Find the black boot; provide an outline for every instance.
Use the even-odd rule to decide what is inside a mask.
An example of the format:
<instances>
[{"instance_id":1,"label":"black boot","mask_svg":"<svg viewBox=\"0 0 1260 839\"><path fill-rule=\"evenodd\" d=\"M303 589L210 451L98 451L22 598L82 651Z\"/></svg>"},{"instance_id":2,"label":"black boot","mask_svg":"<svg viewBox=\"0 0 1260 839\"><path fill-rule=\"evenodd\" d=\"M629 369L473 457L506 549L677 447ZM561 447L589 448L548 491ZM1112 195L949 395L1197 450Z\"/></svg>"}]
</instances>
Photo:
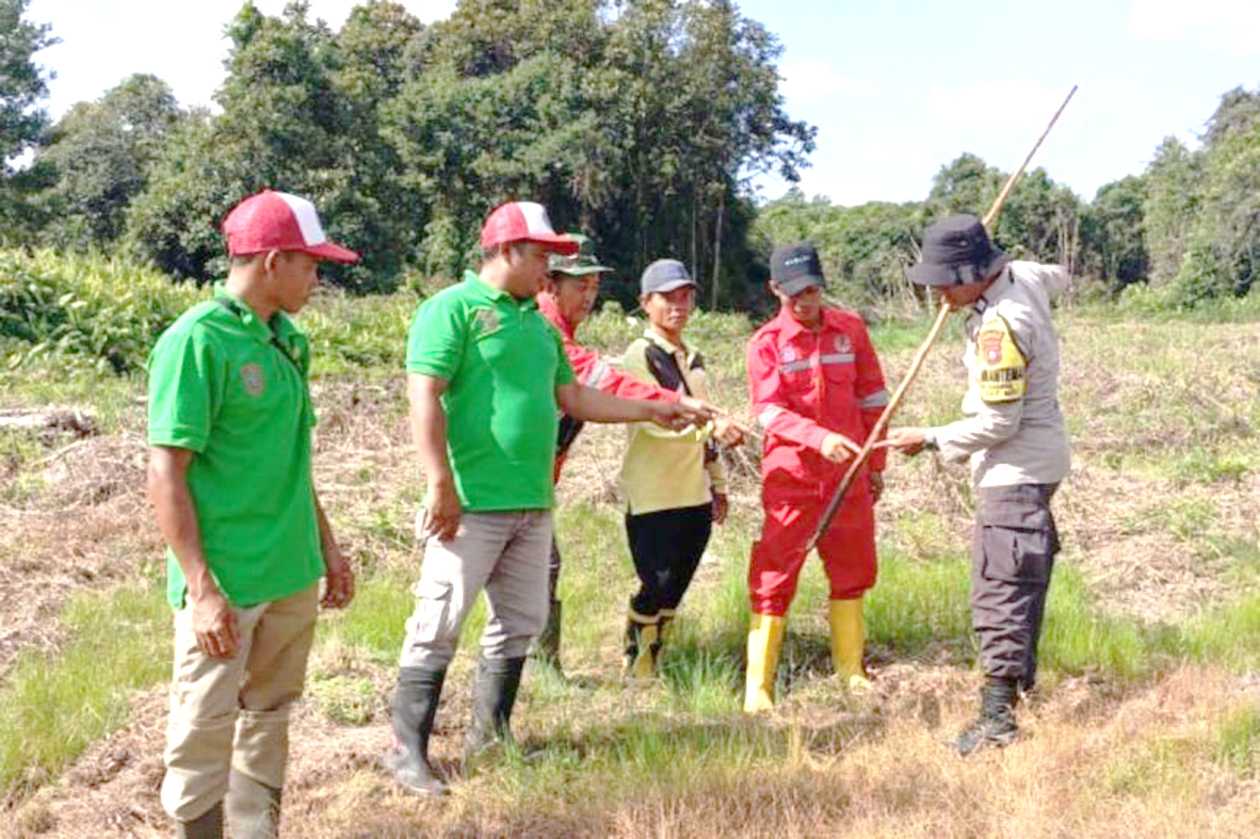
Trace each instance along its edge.
<instances>
[{"instance_id":1,"label":"black boot","mask_svg":"<svg viewBox=\"0 0 1260 839\"><path fill-rule=\"evenodd\" d=\"M490 659L483 656L479 658L473 691L472 718L465 740L464 764L466 773L471 771L474 763L494 746L511 744L510 718L520 684L525 658Z\"/></svg>"},{"instance_id":2,"label":"black boot","mask_svg":"<svg viewBox=\"0 0 1260 839\"><path fill-rule=\"evenodd\" d=\"M562 605L560 600L551 600L550 603L547 621L542 632L535 640L530 653L531 658L550 667L559 675L563 675L560 660L560 644L562 613Z\"/></svg>"},{"instance_id":3,"label":"black boot","mask_svg":"<svg viewBox=\"0 0 1260 839\"><path fill-rule=\"evenodd\" d=\"M981 691L981 708L979 718L960 734L956 742L956 747L960 755L965 757L987 746L1003 747L1014 741L1018 731L1013 712L1017 694L1017 679L989 677Z\"/></svg>"},{"instance_id":4,"label":"black boot","mask_svg":"<svg viewBox=\"0 0 1260 839\"><path fill-rule=\"evenodd\" d=\"M428 746L446 671L416 667L401 667L392 709L392 720L395 743L394 748L385 758L385 765L392 771L396 781L410 791L423 795L444 795L447 791L446 785L436 776L428 760Z\"/></svg>"}]
</instances>

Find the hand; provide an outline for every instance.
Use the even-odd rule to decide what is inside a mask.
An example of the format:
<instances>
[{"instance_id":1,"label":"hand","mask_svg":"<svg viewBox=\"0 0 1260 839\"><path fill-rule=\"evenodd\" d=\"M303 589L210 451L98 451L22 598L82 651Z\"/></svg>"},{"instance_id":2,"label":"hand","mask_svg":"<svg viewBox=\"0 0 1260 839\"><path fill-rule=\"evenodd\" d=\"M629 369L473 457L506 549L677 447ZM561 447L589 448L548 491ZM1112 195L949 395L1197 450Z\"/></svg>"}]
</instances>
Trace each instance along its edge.
<instances>
[{"instance_id":1,"label":"hand","mask_svg":"<svg viewBox=\"0 0 1260 839\"><path fill-rule=\"evenodd\" d=\"M325 592L320 604L326 608L342 608L349 604L355 594L355 577L352 567L336 545L324 549L325 572L326 581Z\"/></svg>"},{"instance_id":2,"label":"hand","mask_svg":"<svg viewBox=\"0 0 1260 839\"><path fill-rule=\"evenodd\" d=\"M236 615L221 592L215 589L203 593L195 599L189 591L188 597L192 610L192 624L199 648L209 657L227 659L235 655L239 647L240 639Z\"/></svg>"},{"instance_id":3,"label":"hand","mask_svg":"<svg viewBox=\"0 0 1260 839\"><path fill-rule=\"evenodd\" d=\"M832 432L824 438L821 448L821 452L824 458L836 463L841 463L859 454L861 450L859 446L843 434Z\"/></svg>"},{"instance_id":4,"label":"hand","mask_svg":"<svg viewBox=\"0 0 1260 839\"><path fill-rule=\"evenodd\" d=\"M719 443L728 448L741 445L745 438L745 429L733 420L723 417L719 417L714 420L713 438Z\"/></svg>"},{"instance_id":5,"label":"hand","mask_svg":"<svg viewBox=\"0 0 1260 839\"><path fill-rule=\"evenodd\" d=\"M431 537L435 537L440 541L448 541L456 535L462 510L458 496L451 481L431 481L428 486L421 510L417 513L416 526L416 539L422 543Z\"/></svg>"},{"instance_id":6,"label":"hand","mask_svg":"<svg viewBox=\"0 0 1260 839\"><path fill-rule=\"evenodd\" d=\"M870 490L873 503L878 503L884 491L885 485L884 477L882 472L869 472L869 479Z\"/></svg>"},{"instance_id":7,"label":"hand","mask_svg":"<svg viewBox=\"0 0 1260 839\"><path fill-rule=\"evenodd\" d=\"M727 494L723 493L714 493L712 501L712 522L719 525L723 524L727 516L729 508L729 502Z\"/></svg>"},{"instance_id":8,"label":"hand","mask_svg":"<svg viewBox=\"0 0 1260 839\"><path fill-rule=\"evenodd\" d=\"M896 449L906 456L914 456L923 450L926 440L924 428L896 428L889 431L882 445Z\"/></svg>"},{"instance_id":9,"label":"hand","mask_svg":"<svg viewBox=\"0 0 1260 839\"><path fill-rule=\"evenodd\" d=\"M685 404L681 400L677 403L651 402L643 403L648 406L650 420L657 425L671 430L678 431L693 425L700 425L707 421L707 415L702 411Z\"/></svg>"},{"instance_id":10,"label":"hand","mask_svg":"<svg viewBox=\"0 0 1260 839\"><path fill-rule=\"evenodd\" d=\"M702 400L684 394L680 395L679 404L694 412L697 417L697 422L706 421L715 417L721 413L717 408Z\"/></svg>"}]
</instances>

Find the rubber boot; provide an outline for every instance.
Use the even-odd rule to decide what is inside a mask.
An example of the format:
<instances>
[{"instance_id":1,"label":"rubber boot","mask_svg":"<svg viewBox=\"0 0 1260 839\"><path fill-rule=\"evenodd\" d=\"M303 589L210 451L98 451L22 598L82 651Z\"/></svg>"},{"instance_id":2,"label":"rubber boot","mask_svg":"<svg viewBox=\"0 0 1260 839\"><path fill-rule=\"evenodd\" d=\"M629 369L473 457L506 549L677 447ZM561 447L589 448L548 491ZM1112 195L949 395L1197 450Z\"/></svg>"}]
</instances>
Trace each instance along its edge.
<instances>
[{"instance_id":1,"label":"rubber boot","mask_svg":"<svg viewBox=\"0 0 1260 839\"><path fill-rule=\"evenodd\" d=\"M229 833L232 839L274 839L278 834L281 803L281 791L233 769L229 775L229 788L224 806Z\"/></svg>"},{"instance_id":2,"label":"rubber boot","mask_svg":"<svg viewBox=\"0 0 1260 839\"><path fill-rule=\"evenodd\" d=\"M560 660L560 643L562 612L562 605L560 600L550 600L547 621L541 634L535 639L529 654L534 660L551 668L559 675L563 675Z\"/></svg>"},{"instance_id":3,"label":"rubber boot","mask_svg":"<svg viewBox=\"0 0 1260 839\"><path fill-rule=\"evenodd\" d=\"M223 802L217 802L205 813L191 821L176 821L176 834L177 839L223 839Z\"/></svg>"},{"instance_id":4,"label":"rubber boot","mask_svg":"<svg viewBox=\"0 0 1260 839\"><path fill-rule=\"evenodd\" d=\"M652 662L654 675L659 675L660 671L664 647L676 614L675 610L662 609L659 616L657 627L657 639L652 651Z\"/></svg>"},{"instance_id":5,"label":"rubber boot","mask_svg":"<svg viewBox=\"0 0 1260 839\"><path fill-rule=\"evenodd\" d=\"M392 707L392 723L395 743L393 749L385 757L385 766L392 771L394 779L407 790L420 795L439 796L447 793L447 786L436 776L428 759L428 746L446 673L445 669L431 669L420 667L401 667Z\"/></svg>"},{"instance_id":6,"label":"rubber boot","mask_svg":"<svg viewBox=\"0 0 1260 839\"><path fill-rule=\"evenodd\" d=\"M865 634L862 598L830 600L829 606L830 643L833 666L850 691L863 691L871 689L872 685L863 667L863 657Z\"/></svg>"},{"instance_id":7,"label":"rubber boot","mask_svg":"<svg viewBox=\"0 0 1260 839\"><path fill-rule=\"evenodd\" d=\"M772 710L774 703L774 686L779 656L785 632L785 617L752 613L747 644L747 664L744 712L751 714Z\"/></svg>"},{"instance_id":8,"label":"rubber boot","mask_svg":"<svg viewBox=\"0 0 1260 839\"><path fill-rule=\"evenodd\" d=\"M465 739L464 762L465 773L470 773L477 762L497 747L512 743L510 721L521 679L525 658L490 659L483 656L479 658L473 689L472 720Z\"/></svg>"},{"instance_id":9,"label":"rubber boot","mask_svg":"<svg viewBox=\"0 0 1260 839\"><path fill-rule=\"evenodd\" d=\"M988 746L1003 747L1014 741L1018 732L1013 710L1017 695L1017 680L1009 678L989 677L981 691L981 705L979 717L959 735L955 745L960 755L965 757Z\"/></svg>"},{"instance_id":10,"label":"rubber boot","mask_svg":"<svg viewBox=\"0 0 1260 839\"><path fill-rule=\"evenodd\" d=\"M628 614L625 638L625 679L632 681L647 681L656 677L655 657L660 651L659 616L644 616L632 610Z\"/></svg>"}]
</instances>

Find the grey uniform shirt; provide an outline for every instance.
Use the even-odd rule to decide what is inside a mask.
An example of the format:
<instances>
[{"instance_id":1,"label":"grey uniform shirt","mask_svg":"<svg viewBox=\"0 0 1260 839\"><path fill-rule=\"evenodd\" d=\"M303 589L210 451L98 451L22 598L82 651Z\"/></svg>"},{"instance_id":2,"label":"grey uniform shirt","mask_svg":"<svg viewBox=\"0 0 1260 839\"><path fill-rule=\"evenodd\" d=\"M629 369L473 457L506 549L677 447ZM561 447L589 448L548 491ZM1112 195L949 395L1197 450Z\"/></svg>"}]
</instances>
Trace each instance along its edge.
<instances>
[{"instance_id":1,"label":"grey uniform shirt","mask_svg":"<svg viewBox=\"0 0 1260 839\"><path fill-rule=\"evenodd\" d=\"M968 373L968 389L961 405L966 418L927 431L947 462L961 462L969 458L975 487L1057 483L1067 475L1070 462L1069 443L1058 399L1059 355L1058 337L1051 319L1050 300L1068 286L1068 274L1063 267L1020 261L1011 262L974 308L966 326L968 338L964 358ZM1026 363L1023 397L997 402L983 400L980 379L981 365L976 336L997 317L1003 319Z\"/></svg>"}]
</instances>

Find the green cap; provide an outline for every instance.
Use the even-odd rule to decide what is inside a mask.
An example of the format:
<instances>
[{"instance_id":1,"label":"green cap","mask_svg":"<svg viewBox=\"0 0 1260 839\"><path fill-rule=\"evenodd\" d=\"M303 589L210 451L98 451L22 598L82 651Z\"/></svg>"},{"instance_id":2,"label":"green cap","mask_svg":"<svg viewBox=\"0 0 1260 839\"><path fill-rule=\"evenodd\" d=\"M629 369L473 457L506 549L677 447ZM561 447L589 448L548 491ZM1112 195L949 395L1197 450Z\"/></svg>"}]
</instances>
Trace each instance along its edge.
<instances>
[{"instance_id":1,"label":"green cap","mask_svg":"<svg viewBox=\"0 0 1260 839\"><path fill-rule=\"evenodd\" d=\"M560 273L572 276L583 276L598 273L611 273L614 269L600 264L595 254L593 242L586 236L579 233L567 233L567 237L579 243L579 249L577 253L569 256L554 253L549 256L549 273Z\"/></svg>"}]
</instances>

